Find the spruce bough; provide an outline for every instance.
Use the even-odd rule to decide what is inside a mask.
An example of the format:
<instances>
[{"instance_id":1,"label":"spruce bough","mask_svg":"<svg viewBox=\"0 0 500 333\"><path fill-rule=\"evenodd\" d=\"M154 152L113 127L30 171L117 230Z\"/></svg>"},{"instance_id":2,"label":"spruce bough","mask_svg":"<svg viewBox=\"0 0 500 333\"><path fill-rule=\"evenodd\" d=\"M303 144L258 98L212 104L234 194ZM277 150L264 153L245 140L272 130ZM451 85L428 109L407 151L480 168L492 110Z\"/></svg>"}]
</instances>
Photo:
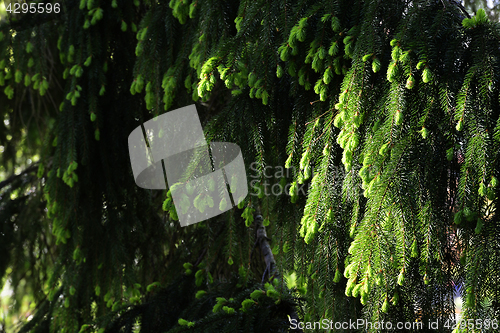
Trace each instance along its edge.
<instances>
[{"instance_id":1,"label":"spruce bough","mask_svg":"<svg viewBox=\"0 0 500 333\"><path fill-rule=\"evenodd\" d=\"M463 319L494 319L498 312L499 222L497 217L500 138L499 88L500 30L481 9L471 17L450 1L302 1L121 1L84 0L63 2L61 16L42 16L31 22L24 15L0 25L0 73L2 117L9 122L0 128L2 171L14 175L0 184L0 219L6 221L0 230L0 274L11 279L18 302L27 294L37 306L33 319L24 325L23 331L114 331L137 325L145 332L236 331L251 324L255 331L286 331L288 317L299 316L301 320L424 322L454 318L453 284L463 283ZM180 229L169 191L146 191L135 185L125 147L130 131L157 115L196 102L208 140L234 142L240 146L247 166L256 161L258 194L253 192L236 208L212 220ZM266 271L255 245L255 212L262 214L276 264L273 273ZM268 195L262 189L283 186L283 195ZM265 170L279 166L288 171L269 177ZM207 202L224 207L231 202ZM160 319L156 313L172 314Z\"/></svg>"}]
</instances>

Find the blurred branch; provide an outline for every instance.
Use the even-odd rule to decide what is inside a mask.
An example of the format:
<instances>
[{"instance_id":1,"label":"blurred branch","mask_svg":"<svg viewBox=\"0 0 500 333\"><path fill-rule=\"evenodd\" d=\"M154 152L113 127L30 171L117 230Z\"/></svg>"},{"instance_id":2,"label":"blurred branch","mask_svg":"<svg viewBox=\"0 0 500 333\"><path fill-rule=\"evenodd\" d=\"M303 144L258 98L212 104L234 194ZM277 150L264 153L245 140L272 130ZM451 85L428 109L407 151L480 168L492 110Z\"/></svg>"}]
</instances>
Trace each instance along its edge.
<instances>
[{"instance_id":1,"label":"blurred branch","mask_svg":"<svg viewBox=\"0 0 500 333\"><path fill-rule=\"evenodd\" d=\"M37 171L38 167L38 163L35 163L17 175L13 175L8 178L0 183L0 190L6 186L13 182L20 177L21 177L26 174L35 171Z\"/></svg>"}]
</instances>

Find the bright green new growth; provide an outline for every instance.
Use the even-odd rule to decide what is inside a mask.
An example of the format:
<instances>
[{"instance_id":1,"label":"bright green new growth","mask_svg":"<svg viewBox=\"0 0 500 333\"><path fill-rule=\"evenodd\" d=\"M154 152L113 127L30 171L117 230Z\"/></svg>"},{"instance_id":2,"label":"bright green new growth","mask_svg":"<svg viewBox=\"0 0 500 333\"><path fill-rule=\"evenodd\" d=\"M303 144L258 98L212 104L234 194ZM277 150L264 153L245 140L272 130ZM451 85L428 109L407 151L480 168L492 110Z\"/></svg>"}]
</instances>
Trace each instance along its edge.
<instances>
[{"instance_id":1,"label":"bright green new growth","mask_svg":"<svg viewBox=\"0 0 500 333\"><path fill-rule=\"evenodd\" d=\"M498 108L499 30L480 9L471 19L453 2L347 1L266 2L262 1L111 1L81 0L51 22L22 22L0 28L0 82L4 96L3 124L0 129L2 172L16 174L15 181L0 188L0 218L8 226L0 232L0 244L14 253L0 259L0 269L14 267L13 282L26 275L26 290L41 290L51 303L37 303L35 319L46 318L54 331L90 329L116 324L120 331L158 313L169 313L173 296L181 308L166 331L241 331L248 325L257 331L272 328L274 319L288 324L286 315L300 302L306 321L359 319L415 322L421 315L408 310L420 305L424 317L445 321L454 315L452 282L463 281L467 289L463 312L465 320L492 317L496 310L489 302L498 292L497 220L500 131ZM248 173L257 186L234 208L209 221L181 228L170 192L142 189L135 184L126 147L129 132L151 118L196 102L207 140L234 142L241 146ZM224 212L233 203L218 196L218 187L212 184L213 194L181 197L178 207L185 213L194 207L201 212L214 205ZM275 263L266 275L256 227L265 227ZM13 257L31 263L29 271L15 263ZM32 119L40 119L46 130L39 132ZM262 222L254 216L257 212L266 218ZM148 288L131 288L137 282ZM264 317L279 312L281 318Z\"/></svg>"}]
</instances>

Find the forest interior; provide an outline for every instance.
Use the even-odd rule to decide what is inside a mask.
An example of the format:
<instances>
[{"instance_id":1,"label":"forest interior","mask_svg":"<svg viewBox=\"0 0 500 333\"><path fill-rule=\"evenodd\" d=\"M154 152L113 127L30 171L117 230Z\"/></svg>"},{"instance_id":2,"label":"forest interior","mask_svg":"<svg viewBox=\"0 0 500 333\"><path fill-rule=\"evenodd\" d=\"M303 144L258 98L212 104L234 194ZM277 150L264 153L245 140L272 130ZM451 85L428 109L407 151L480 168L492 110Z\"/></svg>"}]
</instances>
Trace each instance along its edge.
<instances>
[{"instance_id":1,"label":"forest interior","mask_svg":"<svg viewBox=\"0 0 500 333\"><path fill-rule=\"evenodd\" d=\"M498 332L500 315L500 221L495 209L499 205L500 149L500 1L408 0L51 0L42 1L0 0L0 333L5 333L322 332ZM200 157L184 162L180 146L189 146L200 132L209 171L220 176L220 182L207 181L199 195L190 185L208 175ZM216 169L216 147L232 148L243 173L236 177L235 164ZM171 121L175 115L195 120L189 132L185 123ZM168 159L154 155L161 149L179 153ZM135 169L154 165L157 178ZM178 182L171 181L174 167L183 171ZM186 216L206 216L185 224ZM191 197L178 195L181 186ZM239 196L236 186L249 194ZM145 157L133 154L140 147Z\"/></svg>"}]
</instances>

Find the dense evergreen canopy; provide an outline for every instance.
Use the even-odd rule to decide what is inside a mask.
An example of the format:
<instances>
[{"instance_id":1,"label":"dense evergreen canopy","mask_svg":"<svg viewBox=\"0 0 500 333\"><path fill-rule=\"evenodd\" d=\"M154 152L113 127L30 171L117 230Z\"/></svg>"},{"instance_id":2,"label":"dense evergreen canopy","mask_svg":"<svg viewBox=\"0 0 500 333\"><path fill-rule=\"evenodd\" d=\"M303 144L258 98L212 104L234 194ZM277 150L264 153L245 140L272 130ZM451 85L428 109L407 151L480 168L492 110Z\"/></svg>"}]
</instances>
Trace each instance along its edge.
<instances>
[{"instance_id":1,"label":"dense evergreen canopy","mask_svg":"<svg viewBox=\"0 0 500 333\"><path fill-rule=\"evenodd\" d=\"M2 299L0 331L33 332L287 332L293 322L330 321L334 324L364 319L368 322L413 323L399 331L415 331L414 322L421 322L425 331L451 332L455 327L454 294L458 289L463 300L462 318L474 320L474 327L461 325L455 332L496 332L500 313L500 222L497 214L500 140L500 27L481 9L471 17L455 0L385 1L307 0L295 1L147 0L59 0L60 12L8 13L0 23L0 177L0 278L14 293ZM195 103L208 140L236 143L241 147L251 192L238 207L209 220L181 228L168 191L142 189L134 183L127 144L130 132L153 117ZM364 326L352 331L385 331L390 329ZM439 330L430 329L429 322L439 321Z\"/></svg>"}]
</instances>

